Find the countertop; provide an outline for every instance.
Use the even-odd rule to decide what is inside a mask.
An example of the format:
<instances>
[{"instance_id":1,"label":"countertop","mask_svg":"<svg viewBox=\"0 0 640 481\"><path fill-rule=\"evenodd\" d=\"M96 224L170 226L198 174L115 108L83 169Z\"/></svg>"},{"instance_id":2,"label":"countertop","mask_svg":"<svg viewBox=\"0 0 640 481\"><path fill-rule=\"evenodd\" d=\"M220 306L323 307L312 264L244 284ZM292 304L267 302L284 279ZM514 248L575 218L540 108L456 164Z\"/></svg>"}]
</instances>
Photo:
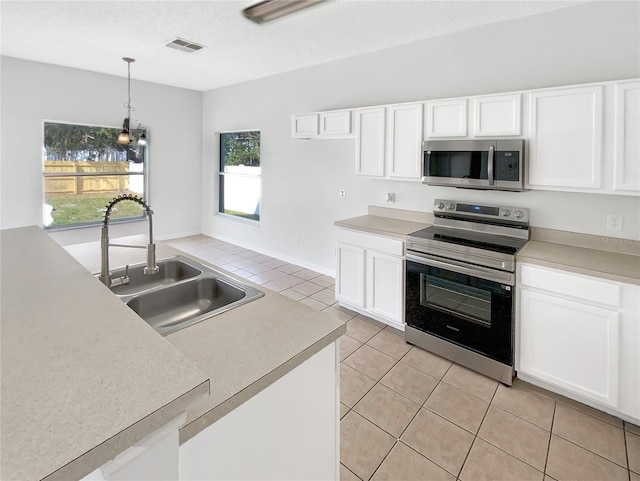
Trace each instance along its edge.
<instances>
[{"instance_id":1,"label":"countertop","mask_svg":"<svg viewBox=\"0 0 640 481\"><path fill-rule=\"evenodd\" d=\"M623 239L608 238L532 227L532 237L547 239L543 240L531 240L517 253L516 258L518 262L535 264L616 281L640 285L640 249L638 241L627 241ZM403 238L410 233L425 227L431 224L410 221L397 218L374 215L366 215L337 221L333 224L337 227L396 238ZM620 251L619 242L626 243L624 252ZM393 210L389 209L390 215L393 215Z\"/></svg>"},{"instance_id":2,"label":"countertop","mask_svg":"<svg viewBox=\"0 0 640 481\"><path fill-rule=\"evenodd\" d=\"M640 256L610 251L542 241L530 240L516 255L517 262L534 264L615 281L640 285Z\"/></svg>"},{"instance_id":3,"label":"countertop","mask_svg":"<svg viewBox=\"0 0 640 481\"><path fill-rule=\"evenodd\" d=\"M187 423L180 431L181 444L340 337L346 330L343 322L256 285L266 296L162 338L93 276L100 266L99 242L69 247L66 252L37 227L2 230L2 480L79 479L179 414L187 411ZM114 247L111 258L111 268L144 261L144 251ZM178 254L202 261L159 242L158 259Z\"/></svg>"},{"instance_id":4,"label":"countertop","mask_svg":"<svg viewBox=\"0 0 640 481\"><path fill-rule=\"evenodd\" d=\"M2 370L1 467L3 480L79 479L184 412L193 401L208 396L209 379L196 365L137 316L63 249L37 226L0 231L1 253L1 362Z\"/></svg>"},{"instance_id":5,"label":"countertop","mask_svg":"<svg viewBox=\"0 0 640 481\"><path fill-rule=\"evenodd\" d=\"M409 234L429 226L430 224L389 217L374 215L366 215L337 221L333 223L337 227L360 231L380 235L402 239Z\"/></svg>"}]
</instances>

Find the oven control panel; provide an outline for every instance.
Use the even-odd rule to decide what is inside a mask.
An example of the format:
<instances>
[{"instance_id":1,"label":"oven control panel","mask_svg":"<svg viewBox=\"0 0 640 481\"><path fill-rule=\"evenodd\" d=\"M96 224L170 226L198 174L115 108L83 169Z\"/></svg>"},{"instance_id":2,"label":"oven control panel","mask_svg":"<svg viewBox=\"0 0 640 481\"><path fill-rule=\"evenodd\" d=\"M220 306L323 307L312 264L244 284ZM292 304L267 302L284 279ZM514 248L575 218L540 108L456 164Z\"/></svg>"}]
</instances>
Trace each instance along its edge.
<instances>
[{"instance_id":1,"label":"oven control panel","mask_svg":"<svg viewBox=\"0 0 640 481\"><path fill-rule=\"evenodd\" d=\"M529 212L527 208L508 206L491 205L436 199L434 203L434 215L451 215L470 216L480 218L498 220L508 220L523 223L528 223L529 219Z\"/></svg>"}]
</instances>

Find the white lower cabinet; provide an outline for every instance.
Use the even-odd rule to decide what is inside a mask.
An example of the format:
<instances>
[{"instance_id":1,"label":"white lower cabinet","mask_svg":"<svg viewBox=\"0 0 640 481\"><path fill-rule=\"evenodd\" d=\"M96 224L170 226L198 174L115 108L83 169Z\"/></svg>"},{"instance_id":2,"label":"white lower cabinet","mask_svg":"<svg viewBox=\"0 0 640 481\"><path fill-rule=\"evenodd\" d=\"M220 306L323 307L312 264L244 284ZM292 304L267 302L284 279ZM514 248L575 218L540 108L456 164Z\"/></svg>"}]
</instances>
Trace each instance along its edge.
<instances>
[{"instance_id":1,"label":"white lower cabinet","mask_svg":"<svg viewBox=\"0 0 640 481\"><path fill-rule=\"evenodd\" d=\"M336 299L344 306L400 329L404 330L404 262L403 258L404 244L403 240L370 234L366 234L345 229L338 229L337 236Z\"/></svg>"},{"instance_id":2,"label":"white lower cabinet","mask_svg":"<svg viewBox=\"0 0 640 481\"><path fill-rule=\"evenodd\" d=\"M140 481L172 481L178 479L178 444L179 440L178 429L185 423L186 415L182 415L164 426L118 455L113 459L84 477L81 481L129 481L133 480Z\"/></svg>"},{"instance_id":3,"label":"white lower cabinet","mask_svg":"<svg viewBox=\"0 0 640 481\"><path fill-rule=\"evenodd\" d=\"M362 247L345 244L337 244L337 263L336 298L353 306L361 308L365 308L365 274L366 250Z\"/></svg>"},{"instance_id":4,"label":"white lower cabinet","mask_svg":"<svg viewBox=\"0 0 640 481\"><path fill-rule=\"evenodd\" d=\"M402 258L371 250L367 252L367 290L366 297L369 302L367 307L372 313L397 323L402 323L403 315L403 300L404 266Z\"/></svg>"},{"instance_id":5,"label":"white lower cabinet","mask_svg":"<svg viewBox=\"0 0 640 481\"><path fill-rule=\"evenodd\" d=\"M337 343L333 342L262 391L181 445L179 449L179 480L339 480L339 383Z\"/></svg>"},{"instance_id":6,"label":"white lower cabinet","mask_svg":"<svg viewBox=\"0 0 640 481\"><path fill-rule=\"evenodd\" d=\"M516 367L519 377L609 412L626 415L635 420L640 419L640 330L639 325L640 287L559 270L524 264L519 267L518 312L518 361Z\"/></svg>"}]
</instances>

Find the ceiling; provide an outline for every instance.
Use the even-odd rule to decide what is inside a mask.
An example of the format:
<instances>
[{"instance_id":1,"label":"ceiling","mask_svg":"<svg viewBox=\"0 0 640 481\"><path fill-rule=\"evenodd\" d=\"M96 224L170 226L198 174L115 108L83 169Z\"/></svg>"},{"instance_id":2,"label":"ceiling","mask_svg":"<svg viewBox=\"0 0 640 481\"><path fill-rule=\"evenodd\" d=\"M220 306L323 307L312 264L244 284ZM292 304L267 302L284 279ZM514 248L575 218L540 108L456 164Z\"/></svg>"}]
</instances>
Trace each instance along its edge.
<instances>
[{"instance_id":1,"label":"ceiling","mask_svg":"<svg viewBox=\"0 0 640 481\"><path fill-rule=\"evenodd\" d=\"M486 24L527 16L579 4L585 1L533 1L335 0L326 2L284 18L260 25L245 18L241 11L258 0L206 1L90 1L45 1L1 0L1 27L0 53L4 55L126 77L127 67L122 57L134 57L136 61L131 68L131 78L203 91L438 36ZM179 37L207 46L197 53L186 53L165 47L166 42Z\"/></svg>"}]
</instances>

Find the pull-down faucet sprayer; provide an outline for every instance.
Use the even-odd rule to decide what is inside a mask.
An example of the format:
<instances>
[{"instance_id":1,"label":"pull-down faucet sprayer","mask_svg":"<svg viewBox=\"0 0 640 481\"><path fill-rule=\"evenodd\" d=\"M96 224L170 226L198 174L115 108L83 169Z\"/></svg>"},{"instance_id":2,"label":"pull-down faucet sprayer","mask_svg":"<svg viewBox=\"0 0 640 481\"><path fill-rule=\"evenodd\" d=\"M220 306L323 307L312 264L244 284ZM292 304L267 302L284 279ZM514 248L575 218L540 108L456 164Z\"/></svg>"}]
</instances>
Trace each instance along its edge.
<instances>
[{"instance_id":1,"label":"pull-down faucet sprayer","mask_svg":"<svg viewBox=\"0 0 640 481\"><path fill-rule=\"evenodd\" d=\"M116 247L147 248L147 264L144 270L144 274L154 274L158 272L159 268L156 264L155 245L153 241L153 237L152 218L153 212L148 204L141 198L134 195L127 194L120 195L111 200L107 207L101 231L101 272L99 278L108 288L114 285L125 285L129 283L128 270L128 266L123 277L112 279L109 267L109 247L112 246ZM128 200L137 203L143 207L147 213L149 225L149 238L147 246L116 244L109 243L109 239L108 228L111 212L114 206L120 202Z\"/></svg>"}]
</instances>

